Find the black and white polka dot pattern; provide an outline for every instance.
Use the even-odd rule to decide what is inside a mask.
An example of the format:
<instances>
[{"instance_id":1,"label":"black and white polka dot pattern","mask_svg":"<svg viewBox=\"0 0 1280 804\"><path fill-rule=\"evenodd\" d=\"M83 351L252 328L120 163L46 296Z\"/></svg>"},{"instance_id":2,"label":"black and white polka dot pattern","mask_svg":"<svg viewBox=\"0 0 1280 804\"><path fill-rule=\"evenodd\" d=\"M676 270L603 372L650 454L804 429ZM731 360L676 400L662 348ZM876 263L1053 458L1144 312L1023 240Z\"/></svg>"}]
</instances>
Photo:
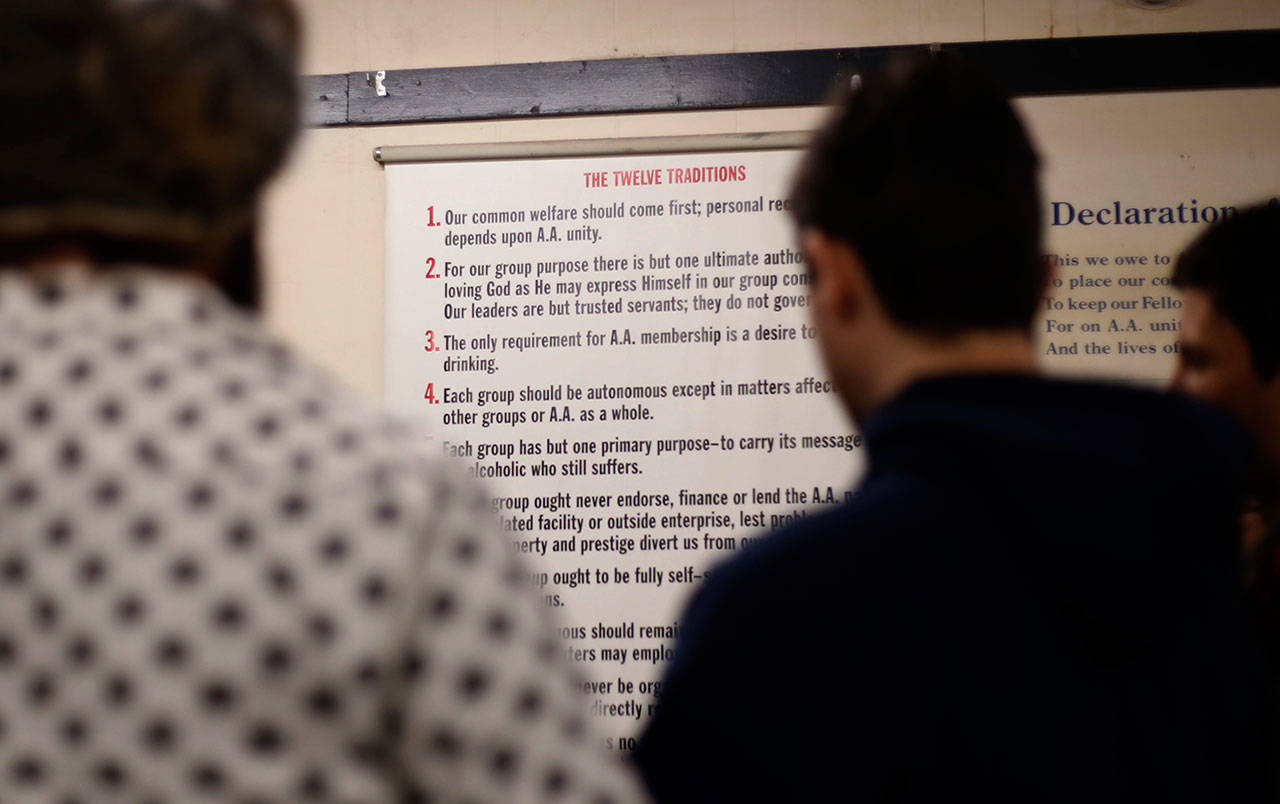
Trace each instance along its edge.
<instances>
[{"instance_id":1,"label":"black and white polka dot pattern","mask_svg":"<svg viewBox=\"0 0 1280 804\"><path fill-rule=\"evenodd\" d=\"M0 273L0 799L6 802L151 802L632 801L637 797L630 776L604 756L596 738L585 731L569 672L546 649L548 628L490 517L485 497L452 467L427 458L423 436L367 408L292 356L200 283L139 271L100 276L61 270L47 275Z\"/></svg>"}]
</instances>

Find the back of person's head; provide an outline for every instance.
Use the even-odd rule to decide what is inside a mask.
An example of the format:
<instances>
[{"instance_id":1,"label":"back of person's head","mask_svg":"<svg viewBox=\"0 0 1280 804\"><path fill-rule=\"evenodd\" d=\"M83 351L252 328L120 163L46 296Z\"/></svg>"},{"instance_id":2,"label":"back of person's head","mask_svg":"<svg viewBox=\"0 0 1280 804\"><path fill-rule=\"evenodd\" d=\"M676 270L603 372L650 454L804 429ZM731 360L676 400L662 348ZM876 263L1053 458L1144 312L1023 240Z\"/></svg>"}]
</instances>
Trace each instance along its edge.
<instances>
[{"instance_id":1,"label":"back of person's head","mask_svg":"<svg viewBox=\"0 0 1280 804\"><path fill-rule=\"evenodd\" d=\"M1178 258L1173 274L1173 285L1183 289L1196 289L1206 292L1215 308L1238 328L1248 345L1253 368L1262 380L1271 380L1280 370L1280 321L1276 318L1280 305L1280 203L1274 201L1245 209L1216 223L1202 233Z\"/></svg>"},{"instance_id":2,"label":"back of person's head","mask_svg":"<svg viewBox=\"0 0 1280 804\"><path fill-rule=\"evenodd\" d=\"M250 230L262 187L282 163L298 126L296 72L298 21L286 0L8 0L0 6L0 100L6 111L0 126L0 259L12 266L51 247L74 246L101 263L146 262L160 266L199 263L209 248L229 249Z\"/></svg>"},{"instance_id":3,"label":"back of person's head","mask_svg":"<svg viewBox=\"0 0 1280 804\"><path fill-rule=\"evenodd\" d=\"M862 260L874 288L889 315L901 326L941 336L977 329L1030 329L1045 281L1041 243L1042 213L1037 179L1038 157L1004 90L980 70L944 52L901 61L862 75L859 87L845 94L831 120L820 130L798 174L792 193L794 215L800 228L813 227L849 245Z\"/></svg>"}]
</instances>

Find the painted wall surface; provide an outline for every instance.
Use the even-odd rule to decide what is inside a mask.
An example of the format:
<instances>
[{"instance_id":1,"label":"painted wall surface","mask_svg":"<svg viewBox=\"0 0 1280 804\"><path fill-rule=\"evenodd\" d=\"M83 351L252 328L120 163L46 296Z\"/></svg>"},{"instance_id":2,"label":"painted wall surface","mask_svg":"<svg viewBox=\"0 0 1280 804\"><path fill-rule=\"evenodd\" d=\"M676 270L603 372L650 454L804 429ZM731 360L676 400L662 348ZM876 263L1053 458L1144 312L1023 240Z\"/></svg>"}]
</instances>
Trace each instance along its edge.
<instances>
[{"instance_id":1,"label":"painted wall surface","mask_svg":"<svg viewBox=\"0 0 1280 804\"><path fill-rule=\"evenodd\" d=\"M306 15L309 31L305 73L329 73L373 69L398 69L662 55L865 46L930 42L1106 35L1280 27L1280 4L1270 0L1186 0L1165 11L1149 11L1134 7L1125 0L471 0L467 3L421 0L296 0Z\"/></svg>"},{"instance_id":2,"label":"painted wall surface","mask_svg":"<svg viewBox=\"0 0 1280 804\"><path fill-rule=\"evenodd\" d=\"M1135 9L1118 0L522 0L475 0L466 4L432 0L298 0L308 30L304 72L319 73L559 60L978 40L1280 27L1280 3L1273 0L1187 0L1171 10L1156 12ZM272 327L352 386L375 396L381 389L385 176L370 154L380 145L623 137L807 129L822 117L819 108L654 114L320 130L307 131L265 205L268 320ZM1073 113L1069 101L1028 101L1061 105L1037 116L1036 132L1050 161L1057 143L1088 149L1095 125L1124 129L1138 154L1146 138L1157 136L1173 142L1204 130L1222 110L1218 101L1202 110L1197 92L1144 96L1113 96L1090 108L1089 120ZM1273 120L1280 115L1280 95L1242 93L1232 102ZM1238 131L1222 147L1240 147Z\"/></svg>"}]
</instances>

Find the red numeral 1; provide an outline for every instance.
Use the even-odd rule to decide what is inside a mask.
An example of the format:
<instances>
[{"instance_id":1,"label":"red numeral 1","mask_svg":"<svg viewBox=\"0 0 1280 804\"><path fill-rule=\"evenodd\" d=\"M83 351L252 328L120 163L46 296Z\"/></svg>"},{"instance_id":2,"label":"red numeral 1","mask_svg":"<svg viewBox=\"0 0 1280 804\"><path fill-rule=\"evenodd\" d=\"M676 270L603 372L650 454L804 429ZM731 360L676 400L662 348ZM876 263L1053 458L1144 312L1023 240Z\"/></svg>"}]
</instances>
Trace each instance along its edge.
<instances>
[{"instance_id":1,"label":"red numeral 1","mask_svg":"<svg viewBox=\"0 0 1280 804\"><path fill-rule=\"evenodd\" d=\"M428 206L428 220L427 227L435 227L441 225L434 219L434 206Z\"/></svg>"}]
</instances>

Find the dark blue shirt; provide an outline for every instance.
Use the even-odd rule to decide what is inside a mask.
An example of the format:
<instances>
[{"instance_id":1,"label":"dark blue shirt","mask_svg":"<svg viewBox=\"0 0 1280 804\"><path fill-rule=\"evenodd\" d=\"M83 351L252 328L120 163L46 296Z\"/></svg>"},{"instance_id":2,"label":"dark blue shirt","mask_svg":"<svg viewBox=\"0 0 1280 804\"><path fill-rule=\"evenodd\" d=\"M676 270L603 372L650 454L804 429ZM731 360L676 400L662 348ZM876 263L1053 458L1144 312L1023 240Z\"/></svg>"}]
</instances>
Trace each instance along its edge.
<instances>
[{"instance_id":1,"label":"dark blue shirt","mask_svg":"<svg viewBox=\"0 0 1280 804\"><path fill-rule=\"evenodd\" d=\"M1188 401L1128 388L1015 376L955 375L915 383L867 422L868 472L852 502L776 533L716 569L689 608L659 709L635 755L659 801L1256 801L1264 785L1262 684L1242 628L1237 514L1245 450L1234 426Z\"/></svg>"}]
</instances>

